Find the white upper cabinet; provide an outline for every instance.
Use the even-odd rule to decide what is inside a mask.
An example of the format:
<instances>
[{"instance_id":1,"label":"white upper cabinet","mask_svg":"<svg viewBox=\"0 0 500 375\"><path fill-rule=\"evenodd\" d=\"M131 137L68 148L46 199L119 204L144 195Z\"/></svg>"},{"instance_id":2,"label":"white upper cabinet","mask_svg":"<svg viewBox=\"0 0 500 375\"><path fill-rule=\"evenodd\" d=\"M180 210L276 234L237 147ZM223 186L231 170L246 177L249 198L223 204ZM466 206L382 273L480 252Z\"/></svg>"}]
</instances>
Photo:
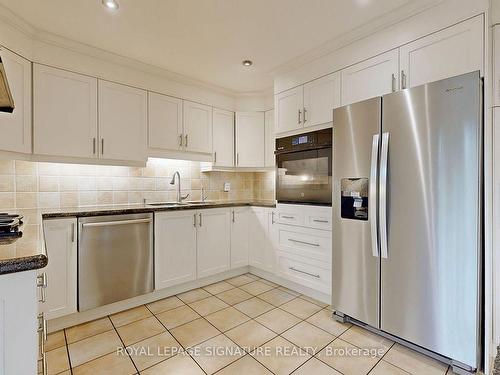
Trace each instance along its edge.
<instances>
[{"instance_id":1,"label":"white upper cabinet","mask_svg":"<svg viewBox=\"0 0 500 375\"><path fill-rule=\"evenodd\" d=\"M183 116L184 142L183 144L186 151L201 153L212 153L212 107L205 105L184 100L183 103Z\"/></svg>"},{"instance_id":2,"label":"white upper cabinet","mask_svg":"<svg viewBox=\"0 0 500 375\"><path fill-rule=\"evenodd\" d=\"M95 78L37 64L34 64L34 81L33 86L34 108L34 154L69 157L93 158L97 157L97 79ZM120 111L124 111L124 106L120 106Z\"/></svg>"},{"instance_id":3,"label":"white upper cabinet","mask_svg":"<svg viewBox=\"0 0 500 375\"><path fill-rule=\"evenodd\" d=\"M243 267L248 265L249 257L249 231L250 209L247 207L238 207L231 210L231 268Z\"/></svg>"},{"instance_id":4,"label":"white upper cabinet","mask_svg":"<svg viewBox=\"0 0 500 375\"><path fill-rule=\"evenodd\" d=\"M45 319L52 319L73 313L77 311L77 243L76 218L62 219L44 220L43 225L46 249L49 260L47 267L43 269L40 273L46 273L47 283L45 303L40 303L39 308L45 315Z\"/></svg>"},{"instance_id":5,"label":"white upper cabinet","mask_svg":"<svg viewBox=\"0 0 500 375\"><path fill-rule=\"evenodd\" d=\"M374 97L384 95L397 90L398 86L399 57L397 48L387 52L351 66L341 71L342 81L342 87L341 104L346 105L368 99Z\"/></svg>"},{"instance_id":6,"label":"white upper cabinet","mask_svg":"<svg viewBox=\"0 0 500 375\"><path fill-rule=\"evenodd\" d=\"M302 128L303 95L303 86L300 86L280 93L275 96L275 129L276 133L281 133L296 130Z\"/></svg>"},{"instance_id":7,"label":"white upper cabinet","mask_svg":"<svg viewBox=\"0 0 500 375\"><path fill-rule=\"evenodd\" d=\"M217 209L198 210L197 249L197 277L201 278L219 273L230 269L230 237L231 233L230 216L230 210L225 208Z\"/></svg>"},{"instance_id":8,"label":"white upper cabinet","mask_svg":"<svg viewBox=\"0 0 500 375\"><path fill-rule=\"evenodd\" d=\"M189 211L167 212L159 212L155 213L155 243L154 247L155 281L155 289L160 289L197 279L196 278L196 211L187 210Z\"/></svg>"},{"instance_id":9,"label":"white upper cabinet","mask_svg":"<svg viewBox=\"0 0 500 375\"><path fill-rule=\"evenodd\" d=\"M176 151L182 149L182 129L183 125L182 116L182 99L150 92L148 92L148 147L151 149L168 150L172 150Z\"/></svg>"},{"instance_id":10,"label":"white upper cabinet","mask_svg":"<svg viewBox=\"0 0 500 375\"><path fill-rule=\"evenodd\" d=\"M265 134L264 123L264 112L236 112L236 167L264 167L265 151L264 138Z\"/></svg>"},{"instance_id":11,"label":"white upper cabinet","mask_svg":"<svg viewBox=\"0 0 500 375\"><path fill-rule=\"evenodd\" d=\"M213 163L215 166L230 167L234 166L234 113L232 112L214 108L213 111Z\"/></svg>"},{"instance_id":12,"label":"white upper cabinet","mask_svg":"<svg viewBox=\"0 0 500 375\"><path fill-rule=\"evenodd\" d=\"M1 55L15 107L13 113L0 113L0 132L2 135L0 138L0 150L6 151L26 153L31 153L31 110L32 106L31 85L32 80L31 73L31 63L27 60L7 50L1 50Z\"/></svg>"},{"instance_id":13,"label":"white upper cabinet","mask_svg":"<svg viewBox=\"0 0 500 375\"><path fill-rule=\"evenodd\" d=\"M99 80L99 135L100 141L99 148L100 156L105 159L144 162L146 159L146 138L145 138L147 126L147 92L139 89L106 81Z\"/></svg>"},{"instance_id":14,"label":"white upper cabinet","mask_svg":"<svg viewBox=\"0 0 500 375\"><path fill-rule=\"evenodd\" d=\"M275 167L275 158L274 154L275 146L275 125L274 110L270 110L265 112L265 167Z\"/></svg>"},{"instance_id":15,"label":"white upper cabinet","mask_svg":"<svg viewBox=\"0 0 500 375\"><path fill-rule=\"evenodd\" d=\"M402 88L407 88L478 70L483 71L483 53L484 35L483 16L481 15L468 20L405 45L400 48L400 58L402 74Z\"/></svg>"},{"instance_id":16,"label":"white upper cabinet","mask_svg":"<svg viewBox=\"0 0 500 375\"><path fill-rule=\"evenodd\" d=\"M333 121L333 108L340 107L341 81L340 72L336 72L305 84L303 89L304 101L304 105L302 118L304 127L319 125Z\"/></svg>"}]
</instances>

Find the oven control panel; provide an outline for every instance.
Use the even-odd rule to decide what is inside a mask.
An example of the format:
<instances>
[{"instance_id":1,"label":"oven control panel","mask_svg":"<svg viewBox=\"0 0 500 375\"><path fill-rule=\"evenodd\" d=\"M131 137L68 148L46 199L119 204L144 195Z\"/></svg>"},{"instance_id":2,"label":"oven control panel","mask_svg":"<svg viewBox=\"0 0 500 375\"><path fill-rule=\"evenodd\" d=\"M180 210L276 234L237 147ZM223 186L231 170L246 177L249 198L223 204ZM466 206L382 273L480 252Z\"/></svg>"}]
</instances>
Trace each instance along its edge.
<instances>
[{"instance_id":1,"label":"oven control panel","mask_svg":"<svg viewBox=\"0 0 500 375\"><path fill-rule=\"evenodd\" d=\"M276 154L290 152L299 151L309 149L314 149L328 147L332 145L332 128L306 133L298 135L290 136L276 139Z\"/></svg>"}]
</instances>

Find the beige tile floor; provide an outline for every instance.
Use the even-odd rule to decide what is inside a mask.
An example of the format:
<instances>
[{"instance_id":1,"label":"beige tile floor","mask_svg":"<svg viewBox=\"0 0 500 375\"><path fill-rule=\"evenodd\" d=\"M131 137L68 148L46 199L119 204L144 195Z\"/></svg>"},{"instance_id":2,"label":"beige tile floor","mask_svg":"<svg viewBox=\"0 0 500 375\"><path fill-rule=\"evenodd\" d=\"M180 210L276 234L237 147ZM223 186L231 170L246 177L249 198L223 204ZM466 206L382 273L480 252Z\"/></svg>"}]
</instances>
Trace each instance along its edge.
<instances>
[{"instance_id":1,"label":"beige tile floor","mask_svg":"<svg viewBox=\"0 0 500 375\"><path fill-rule=\"evenodd\" d=\"M358 327L336 322L331 317L331 310L324 304L251 274L239 276L87 323L50 334L46 347L49 374L97 375L102 374L134 375L197 374L276 374L355 375L452 374L447 366Z\"/></svg>"}]
</instances>

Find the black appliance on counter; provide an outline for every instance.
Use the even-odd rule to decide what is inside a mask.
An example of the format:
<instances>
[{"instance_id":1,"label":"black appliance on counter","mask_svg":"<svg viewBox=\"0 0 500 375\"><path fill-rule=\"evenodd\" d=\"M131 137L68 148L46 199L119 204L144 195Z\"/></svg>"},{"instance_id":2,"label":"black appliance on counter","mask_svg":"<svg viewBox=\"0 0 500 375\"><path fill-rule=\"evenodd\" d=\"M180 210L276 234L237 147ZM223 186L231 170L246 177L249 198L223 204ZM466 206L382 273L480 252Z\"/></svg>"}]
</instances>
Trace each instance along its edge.
<instances>
[{"instance_id":1,"label":"black appliance on counter","mask_svg":"<svg viewBox=\"0 0 500 375\"><path fill-rule=\"evenodd\" d=\"M276 163L277 167L276 180L276 195L278 203L304 204L315 205L331 206L332 202L332 128L276 139Z\"/></svg>"},{"instance_id":2,"label":"black appliance on counter","mask_svg":"<svg viewBox=\"0 0 500 375\"><path fill-rule=\"evenodd\" d=\"M2 213L0 213L0 245L10 244L14 242L18 239L22 237L21 225L23 224L21 215Z\"/></svg>"}]
</instances>

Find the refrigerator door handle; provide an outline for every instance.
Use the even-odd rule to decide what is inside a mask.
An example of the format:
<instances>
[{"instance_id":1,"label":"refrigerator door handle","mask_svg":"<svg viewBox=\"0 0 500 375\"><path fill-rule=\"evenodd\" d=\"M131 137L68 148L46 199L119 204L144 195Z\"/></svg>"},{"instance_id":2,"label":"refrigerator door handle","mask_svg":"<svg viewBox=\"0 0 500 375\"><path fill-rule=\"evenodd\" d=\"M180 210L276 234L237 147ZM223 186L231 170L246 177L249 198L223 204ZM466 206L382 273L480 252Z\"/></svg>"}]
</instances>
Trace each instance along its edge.
<instances>
[{"instance_id":1,"label":"refrigerator door handle","mask_svg":"<svg viewBox=\"0 0 500 375\"><path fill-rule=\"evenodd\" d=\"M387 186L388 164L389 133L383 133L382 136L381 155L380 168L380 200L379 209L380 231L380 242L381 254L382 258L388 258L387 224Z\"/></svg>"},{"instance_id":2,"label":"refrigerator door handle","mask_svg":"<svg viewBox=\"0 0 500 375\"><path fill-rule=\"evenodd\" d=\"M369 185L369 189L368 208L371 231L372 253L373 257L379 257L378 244L377 212L377 176L378 162L379 140L379 134L373 135L371 157L371 163Z\"/></svg>"}]
</instances>

